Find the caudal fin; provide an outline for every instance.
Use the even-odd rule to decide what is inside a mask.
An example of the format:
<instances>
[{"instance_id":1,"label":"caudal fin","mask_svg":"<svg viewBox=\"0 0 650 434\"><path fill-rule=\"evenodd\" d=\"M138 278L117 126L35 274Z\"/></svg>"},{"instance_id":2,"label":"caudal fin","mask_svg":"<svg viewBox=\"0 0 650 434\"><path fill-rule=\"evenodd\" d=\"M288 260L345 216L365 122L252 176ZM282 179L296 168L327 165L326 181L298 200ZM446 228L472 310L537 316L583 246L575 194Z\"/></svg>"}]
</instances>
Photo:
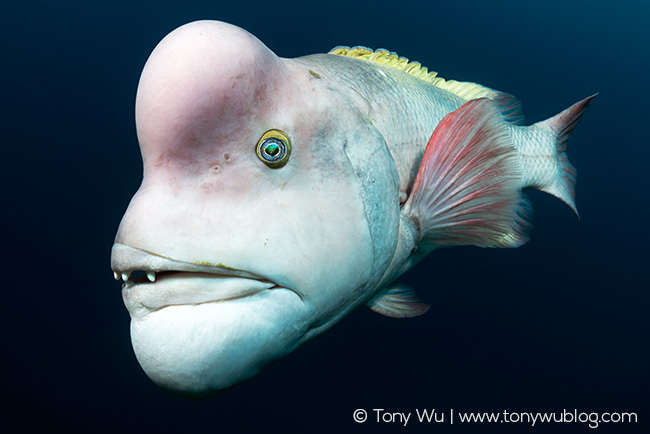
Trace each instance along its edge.
<instances>
[{"instance_id":1,"label":"caudal fin","mask_svg":"<svg viewBox=\"0 0 650 434\"><path fill-rule=\"evenodd\" d=\"M557 158L559 165L559 171L557 175L554 175L551 181L542 185L534 185L535 188L553 195L565 202L579 216L575 203L575 188L577 171L571 164L566 153L566 143L573 130L580 121L583 114L588 107L590 102L597 94L596 94L576 103L567 109L552 117L534 125L549 133L554 138ZM525 166L522 170L526 171Z\"/></svg>"}]
</instances>

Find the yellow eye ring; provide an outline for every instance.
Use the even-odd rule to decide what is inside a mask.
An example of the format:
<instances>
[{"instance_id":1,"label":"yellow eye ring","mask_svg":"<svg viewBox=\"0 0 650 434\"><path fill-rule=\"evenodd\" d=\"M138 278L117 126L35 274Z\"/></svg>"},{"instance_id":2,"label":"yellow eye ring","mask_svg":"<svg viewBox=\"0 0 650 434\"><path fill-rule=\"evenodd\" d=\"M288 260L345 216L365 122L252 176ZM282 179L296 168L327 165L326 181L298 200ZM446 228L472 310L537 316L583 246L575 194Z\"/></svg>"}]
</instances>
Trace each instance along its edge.
<instances>
[{"instance_id":1,"label":"yellow eye ring","mask_svg":"<svg viewBox=\"0 0 650 434\"><path fill-rule=\"evenodd\" d=\"M291 152L291 147L290 140L284 132L275 129L271 129L264 133L257 143L256 152L258 158L268 166L272 168L279 168L284 166L288 162Z\"/></svg>"}]
</instances>

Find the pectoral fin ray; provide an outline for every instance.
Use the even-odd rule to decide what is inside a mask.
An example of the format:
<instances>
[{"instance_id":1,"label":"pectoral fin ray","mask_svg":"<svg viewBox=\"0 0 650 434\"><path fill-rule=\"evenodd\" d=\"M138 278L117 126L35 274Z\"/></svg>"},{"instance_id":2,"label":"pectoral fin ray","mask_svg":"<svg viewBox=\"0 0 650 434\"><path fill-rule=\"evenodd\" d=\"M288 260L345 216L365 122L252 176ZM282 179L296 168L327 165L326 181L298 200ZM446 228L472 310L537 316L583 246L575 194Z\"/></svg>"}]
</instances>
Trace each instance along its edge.
<instances>
[{"instance_id":1,"label":"pectoral fin ray","mask_svg":"<svg viewBox=\"0 0 650 434\"><path fill-rule=\"evenodd\" d=\"M423 303L414 291L413 288L406 284L399 282L381 292L367 303L367 307L376 312L383 315L395 318L415 317L423 314L429 310L430 306Z\"/></svg>"}]
</instances>

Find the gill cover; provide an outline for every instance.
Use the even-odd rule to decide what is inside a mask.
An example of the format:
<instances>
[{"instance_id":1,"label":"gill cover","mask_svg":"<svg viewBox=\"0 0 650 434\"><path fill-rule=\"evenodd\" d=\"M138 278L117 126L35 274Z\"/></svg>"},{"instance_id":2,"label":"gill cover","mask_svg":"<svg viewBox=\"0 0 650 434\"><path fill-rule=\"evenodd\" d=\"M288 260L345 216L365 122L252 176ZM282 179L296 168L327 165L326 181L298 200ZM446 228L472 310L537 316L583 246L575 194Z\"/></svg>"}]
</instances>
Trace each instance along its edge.
<instances>
[{"instance_id":1,"label":"gill cover","mask_svg":"<svg viewBox=\"0 0 650 434\"><path fill-rule=\"evenodd\" d=\"M356 131L344 149L358 179L361 187L361 196L368 226L370 231L373 253L373 261L372 280L368 282L368 287L376 287L390 263L396 248L398 238L400 214L399 183L399 177L395 164L382 135L372 124L369 120L359 117Z\"/></svg>"}]
</instances>

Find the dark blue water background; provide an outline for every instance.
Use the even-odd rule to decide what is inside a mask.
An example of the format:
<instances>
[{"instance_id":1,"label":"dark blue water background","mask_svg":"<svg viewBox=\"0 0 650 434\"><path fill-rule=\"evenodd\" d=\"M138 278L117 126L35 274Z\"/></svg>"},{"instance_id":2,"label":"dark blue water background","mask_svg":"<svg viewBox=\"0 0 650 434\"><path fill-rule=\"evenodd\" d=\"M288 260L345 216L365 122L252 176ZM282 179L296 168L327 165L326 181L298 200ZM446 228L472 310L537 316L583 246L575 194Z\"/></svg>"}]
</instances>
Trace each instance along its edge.
<instances>
[{"instance_id":1,"label":"dark blue water background","mask_svg":"<svg viewBox=\"0 0 650 434\"><path fill-rule=\"evenodd\" d=\"M17 417L25 430L65 428L133 432L378 432L402 430L436 432L589 432L585 425L575 424L529 427L524 424L493 426L356 424L351 415L356 408L408 411L424 408L473 411L636 411L640 419L639 425L600 426L607 432L640 432L650 419L648 230L650 141L648 135L650 57L649 2L640 1L298 1L149 1L24 2L0 9L0 40L2 44L0 111L3 177L3 391L10 404L3 406L3 419ZM522 101L529 123L541 120L596 92L600 93L569 143L569 156L579 171L577 194L580 222L562 202L544 194L532 194L536 213L532 240L520 249L509 250L458 248L437 251L405 277L433 307L425 316L396 321L360 308L326 334L265 369L259 376L212 400L192 402L163 393L142 373L129 344L129 317L109 265L110 249L117 226L141 178L141 163L134 124L134 98L141 68L158 41L177 26L198 19L220 19L250 30L280 56L291 57L325 51L339 44L388 48L440 72L441 77L477 82L515 95Z\"/></svg>"}]
</instances>

